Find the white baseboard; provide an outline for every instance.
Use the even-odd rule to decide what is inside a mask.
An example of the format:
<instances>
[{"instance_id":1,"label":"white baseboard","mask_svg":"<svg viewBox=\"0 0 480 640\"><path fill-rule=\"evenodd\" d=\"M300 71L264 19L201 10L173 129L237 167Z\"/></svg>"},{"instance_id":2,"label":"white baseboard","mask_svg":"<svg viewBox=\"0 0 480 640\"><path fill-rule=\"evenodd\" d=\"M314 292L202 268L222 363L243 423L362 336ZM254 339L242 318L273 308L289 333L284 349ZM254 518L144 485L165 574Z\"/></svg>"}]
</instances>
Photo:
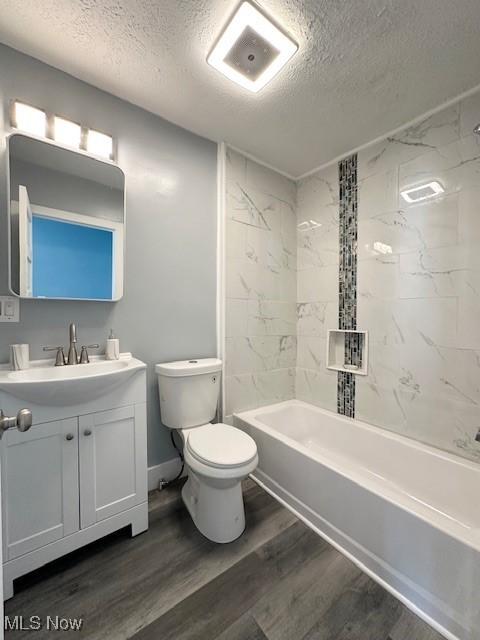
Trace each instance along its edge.
<instances>
[{"instance_id":1,"label":"white baseboard","mask_svg":"<svg viewBox=\"0 0 480 640\"><path fill-rule=\"evenodd\" d=\"M181 462L178 457L148 468L148 491L158 489L159 481L163 479L169 481L177 476L181 468ZM185 469L183 475L185 475Z\"/></svg>"}]
</instances>

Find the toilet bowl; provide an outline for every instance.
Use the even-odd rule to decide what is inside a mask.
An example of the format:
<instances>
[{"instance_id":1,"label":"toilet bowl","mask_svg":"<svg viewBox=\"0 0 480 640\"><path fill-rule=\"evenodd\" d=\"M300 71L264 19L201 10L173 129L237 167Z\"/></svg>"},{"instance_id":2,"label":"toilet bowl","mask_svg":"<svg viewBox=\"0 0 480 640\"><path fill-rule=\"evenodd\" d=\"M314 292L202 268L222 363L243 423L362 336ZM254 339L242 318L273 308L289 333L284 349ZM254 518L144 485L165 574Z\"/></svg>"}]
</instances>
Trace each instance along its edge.
<instances>
[{"instance_id":1,"label":"toilet bowl","mask_svg":"<svg viewBox=\"0 0 480 640\"><path fill-rule=\"evenodd\" d=\"M258 463L257 448L252 438L243 432L228 425L220 423L201 426L183 434L185 438L184 453L185 461L189 471L189 476L182 490L182 497L193 520L200 532L212 541L223 543L231 542L241 535L245 527L245 519L241 483L256 467Z\"/></svg>"},{"instance_id":2,"label":"toilet bowl","mask_svg":"<svg viewBox=\"0 0 480 640\"><path fill-rule=\"evenodd\" d=\"M210 540L220 543L231 542L241 535L245 527L245 518L241 483L258 465L257 445L250 436L236 428L222 423L211 423L216 414L220 385L221 360L215 359L203 359L160 364L155 367L158 378L162 423L178 431L182 439L184 456L188 471L188 478L182 490L182 498L198 530Z\"/></svg>"}]
</instances>

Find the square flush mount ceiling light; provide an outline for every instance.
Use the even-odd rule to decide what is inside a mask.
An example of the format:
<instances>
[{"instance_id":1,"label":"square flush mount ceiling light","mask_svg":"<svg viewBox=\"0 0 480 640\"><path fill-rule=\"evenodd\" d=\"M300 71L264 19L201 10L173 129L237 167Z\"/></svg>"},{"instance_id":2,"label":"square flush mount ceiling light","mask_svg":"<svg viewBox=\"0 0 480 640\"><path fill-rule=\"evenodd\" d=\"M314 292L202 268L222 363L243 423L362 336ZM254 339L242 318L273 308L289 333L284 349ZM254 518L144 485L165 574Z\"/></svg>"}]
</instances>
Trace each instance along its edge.
<instances>
[{"instance_id":1,"label":"square flush mount ceiling light","mask_svg":"<svg viewBox=\"0 0 480 640\"><path fill-rule=\"evenodd\" d=\"M279 72L298 49L298 45L287 36L254 6L248 2L243 2L230 20L207 59L208 63L228 78L254 93L261 89Z\"/></svg>"},{"instance_id":2,"label":"square flush mount ceiling light","mask_svg":"<svg viewBox=\"0 0 480 640\"><path fill-rule=\"evenodd\" d=\"M435 197L439 195L445 191L442 185L437 181L431 181L431 182L415 186L400 192L404 200L409 203L415 203Z\"/></svg>"}]
</instances>

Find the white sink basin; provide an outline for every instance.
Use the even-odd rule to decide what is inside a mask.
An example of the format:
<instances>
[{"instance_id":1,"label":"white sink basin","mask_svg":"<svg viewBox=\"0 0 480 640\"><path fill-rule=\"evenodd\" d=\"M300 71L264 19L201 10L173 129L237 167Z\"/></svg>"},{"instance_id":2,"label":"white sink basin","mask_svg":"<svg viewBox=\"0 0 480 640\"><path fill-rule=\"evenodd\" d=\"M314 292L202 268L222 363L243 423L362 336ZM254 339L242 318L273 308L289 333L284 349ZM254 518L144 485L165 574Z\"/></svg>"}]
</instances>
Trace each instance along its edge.
<instances>
[{"instance_id":1,"label":"white sink basin","mask_svg":"<svg viewBox=\"0 0 480 640\"><path fill-rule=\"evenodd\" d=\"M0 390L10 394L27 402L52 406L64 406L77 404L100 397L112 388L121 384L138 370L146 368L144 363L128 354L122 354L120 359L115 361L108 361L101 358L93 358L89 364L70 365L55 367L53 360L45 360L33 361L30 369L21 371L11 371L5 367L0 369Z\"/></svg>"}]
</instances>

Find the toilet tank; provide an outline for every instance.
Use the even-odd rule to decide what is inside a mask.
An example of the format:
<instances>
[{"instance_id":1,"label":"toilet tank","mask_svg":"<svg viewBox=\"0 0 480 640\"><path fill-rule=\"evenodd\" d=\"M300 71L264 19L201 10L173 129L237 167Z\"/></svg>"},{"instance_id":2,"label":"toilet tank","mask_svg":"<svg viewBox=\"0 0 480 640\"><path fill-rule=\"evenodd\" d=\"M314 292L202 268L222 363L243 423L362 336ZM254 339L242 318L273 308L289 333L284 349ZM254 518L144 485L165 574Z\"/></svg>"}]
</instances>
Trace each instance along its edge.
<instances>
[{"instance_id":1,"label":"toilet tank","mask_svg":"<svg viewBox=\"0 0 480 640\"><path fill-rule=\"evenodd\" d=\"M210 358L208 359L196 359L159 364L155 366L158 382L160 401L161 419L163 424L172 429L184 429L207 424L214 419L217 408L220 390L220 378L222 363L219 359Z\"/></svg>"}]
</instances>

